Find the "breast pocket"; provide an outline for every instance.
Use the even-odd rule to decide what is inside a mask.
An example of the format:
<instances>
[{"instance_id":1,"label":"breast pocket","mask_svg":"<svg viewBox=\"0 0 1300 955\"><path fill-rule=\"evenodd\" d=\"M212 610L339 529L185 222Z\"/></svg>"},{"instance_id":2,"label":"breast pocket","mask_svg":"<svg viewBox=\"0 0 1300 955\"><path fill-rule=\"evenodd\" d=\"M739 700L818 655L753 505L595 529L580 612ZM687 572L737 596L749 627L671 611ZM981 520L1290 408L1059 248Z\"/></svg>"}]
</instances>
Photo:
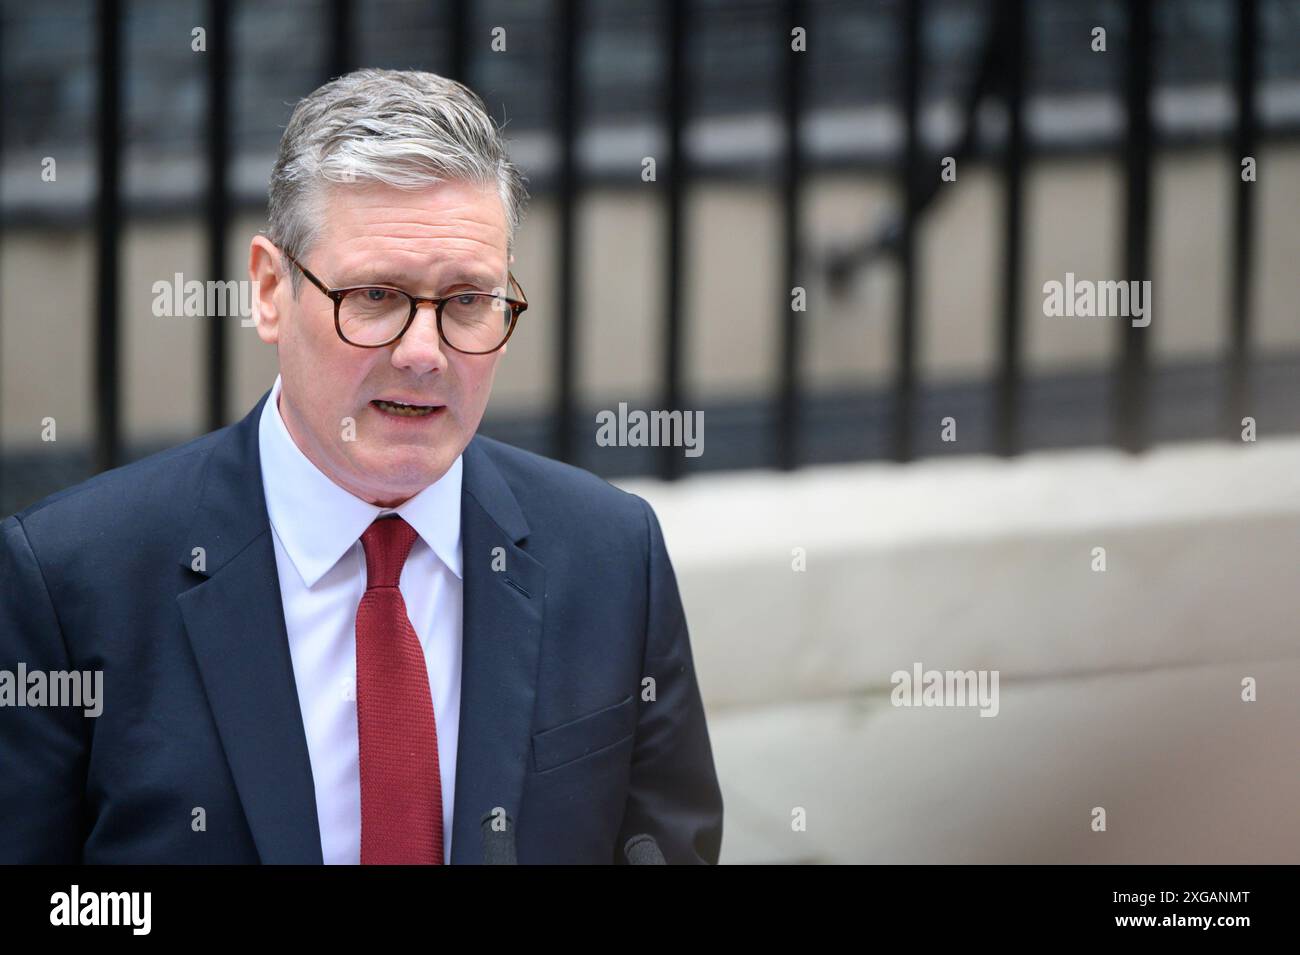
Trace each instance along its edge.
<instances>
[{"instance_id":1,"label":"breast pocket","mask_svg":"<svg viewBox=\"0 0 1300 955\"><path fill-rule=\"evenodd\" d=\"M559 768L584 757L613 746L631 737L635 731L636 713L636 700L632 694L620 702L533 735L534 768L540 773Z\"/></svg>"}]
</instances>

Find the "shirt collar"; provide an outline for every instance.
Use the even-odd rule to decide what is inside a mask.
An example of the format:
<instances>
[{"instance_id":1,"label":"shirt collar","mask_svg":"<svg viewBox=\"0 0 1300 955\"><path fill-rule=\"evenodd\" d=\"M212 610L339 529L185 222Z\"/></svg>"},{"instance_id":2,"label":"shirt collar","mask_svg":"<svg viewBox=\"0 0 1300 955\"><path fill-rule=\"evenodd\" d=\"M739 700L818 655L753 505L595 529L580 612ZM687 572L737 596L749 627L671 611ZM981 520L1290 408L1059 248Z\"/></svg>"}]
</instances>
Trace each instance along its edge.
<instances>
[{"instance_id":1,"label":"shirt collar","mask_svg":"<svg viewBox=\"0 0 1300 955\"><path fill-rule=\"evenodd\" d=\"M278 374L259 420L259 443L263 486L270 522L307 588L314 586L360 538L377 516L395 512L410 524L435 554L458 578L462 578L460 523L462 458L459 454L445 475L396 508L382 508L360 499L335 483L306 458L289 433L278 408L282 380Z\"/></svg>"}]
</instances>

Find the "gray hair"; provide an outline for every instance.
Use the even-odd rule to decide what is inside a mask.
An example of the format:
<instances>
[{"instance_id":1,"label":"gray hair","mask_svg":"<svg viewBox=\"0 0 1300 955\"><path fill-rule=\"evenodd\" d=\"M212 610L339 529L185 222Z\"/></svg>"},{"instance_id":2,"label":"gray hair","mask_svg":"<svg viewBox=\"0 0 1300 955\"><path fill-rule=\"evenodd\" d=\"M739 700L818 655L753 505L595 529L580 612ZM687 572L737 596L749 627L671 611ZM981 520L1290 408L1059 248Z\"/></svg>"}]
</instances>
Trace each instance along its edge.
<instances>
[{"instance_id":1,"label":"gray hair","mask_svg":"<svg viewBox=\"0 0 1300 955\"><path fill-rule=\"evenodd\" d=\"M504 141L479 96L463 84L428 72L361 68L322 85L295 106L282 138L269 183L268 236L278 247L301 259L318 239L324 184L378 182L405 189L419 189L445 181L495 184L506 213L510 255L528 196L519 170L507 157ZM298 297L303 275L291 268L293 295Z\"/></svg>"}]
</instances>

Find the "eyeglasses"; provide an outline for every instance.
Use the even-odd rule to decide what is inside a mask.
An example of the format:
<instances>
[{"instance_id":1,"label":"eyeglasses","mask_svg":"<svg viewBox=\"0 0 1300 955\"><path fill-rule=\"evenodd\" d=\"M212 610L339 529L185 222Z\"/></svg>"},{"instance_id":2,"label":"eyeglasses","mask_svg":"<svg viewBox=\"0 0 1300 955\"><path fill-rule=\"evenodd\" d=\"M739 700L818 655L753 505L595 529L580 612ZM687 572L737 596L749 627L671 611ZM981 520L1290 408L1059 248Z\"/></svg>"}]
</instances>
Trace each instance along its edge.
<instances>
[{"instance_id":1,"label":"eyeglasses","mask_svg":"<svg viewBox=\"0 0 1300 955\"><path fill-rule=\"evenodd\" d=\"M433 303L441 342L454 350L467 354L488 354L501 348L508 340L528 304L522 288L511 273L508 278L521 297L517 300L491 292L466 291L439 298L414 296L400 289L374 285L329 288L291 255L284 251L285 256L300 270L312 284L333 301L336 332L345 343L364 348L384 347L400 339L411 326L420 303Z\"/></svg>"}]
</instances>

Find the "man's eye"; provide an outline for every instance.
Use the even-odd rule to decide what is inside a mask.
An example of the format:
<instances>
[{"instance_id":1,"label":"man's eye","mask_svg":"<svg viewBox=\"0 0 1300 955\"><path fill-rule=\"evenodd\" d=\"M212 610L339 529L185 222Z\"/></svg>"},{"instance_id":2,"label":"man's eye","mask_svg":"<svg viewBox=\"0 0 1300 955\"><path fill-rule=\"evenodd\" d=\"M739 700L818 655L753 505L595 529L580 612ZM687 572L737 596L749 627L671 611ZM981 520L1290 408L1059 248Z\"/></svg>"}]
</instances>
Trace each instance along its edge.
<instances>
[{"instance_id":1,"label":"man's eye","mask_svg":"<svg viewBox=\"0 0 1300 955\"><path fill-rule=\"evenodd\" d=\"M370 301L376 303L384 301L391 293L383 289L368 289L365 294Z\"/></svg>"}]
</instances>

